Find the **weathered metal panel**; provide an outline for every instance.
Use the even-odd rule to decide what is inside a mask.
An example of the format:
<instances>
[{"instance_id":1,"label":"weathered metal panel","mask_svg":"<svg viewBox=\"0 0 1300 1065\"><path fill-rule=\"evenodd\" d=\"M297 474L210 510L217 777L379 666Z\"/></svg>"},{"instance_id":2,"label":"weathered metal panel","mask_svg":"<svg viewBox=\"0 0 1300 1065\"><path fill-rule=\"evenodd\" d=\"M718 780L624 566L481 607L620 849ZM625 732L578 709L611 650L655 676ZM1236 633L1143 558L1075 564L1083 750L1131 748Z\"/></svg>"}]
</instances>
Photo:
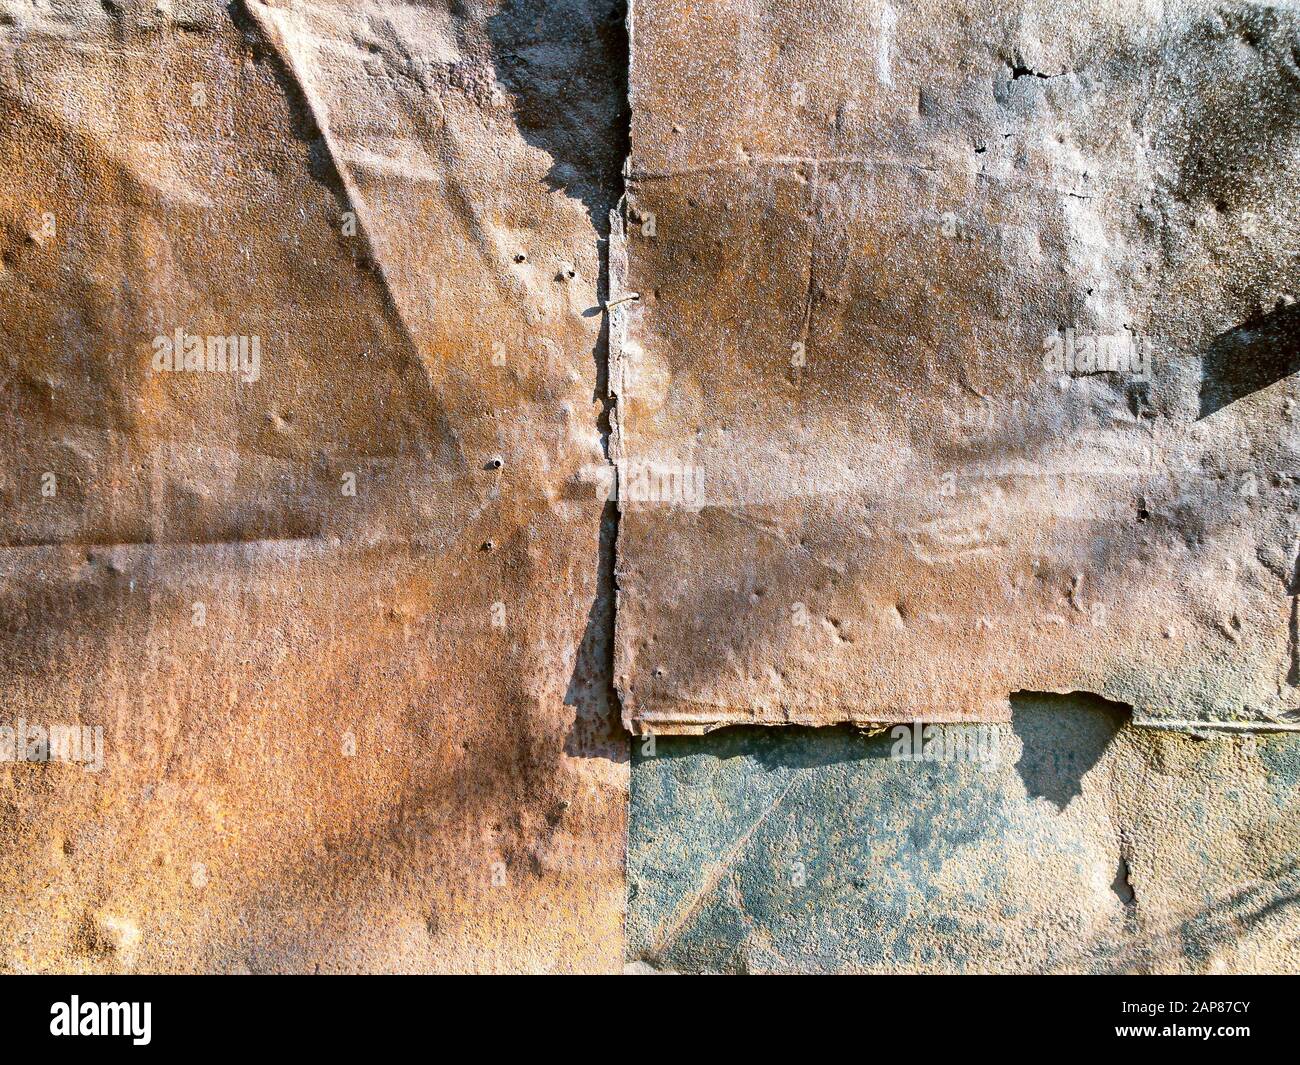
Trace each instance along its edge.
<instances>
[{"instance_id":1,"label":"weathered metal panel","mask_svg":"<svg viewBox=\"0 0 1300 1065\"><path fill-rule=\"evenodd\" d=\"M1010 692L1087 690L1134 705L1139 721L1238 722L1294 728L1297 438L1297 263L1300 15L1291 7L1240 3L880 2L876 0L639 0L632 9L632 152L628 176L625 291L641 297L615 310L622 502L618 667L626 723L644 732L696 732L729 723L1006 719Z\"/></svg>"},{"instance_id":2,"label":"weathered metal panel","mask_svg":"<svg viewBox=\"0 0 1300 1065\"><path fill-rule=\"evenodd\" d=\"M0 966L13 970L237 970L608 969L621 963L626 750L607 714L606 599L598 578L603 503L593 482L605 462L597 419L599 239L621 155L605 137L622 112L621 28L595 3L175 3L8 5L0 30L0 328L6 462L0 556L0 725L102 729L102 768L26 756L0 767ZM162 364L176 329L191 335L257 339L258 366L216 370Z\"/></svg>"},{"instance_id":3,"label":"weathered metal panel","mask_svg":"<svg viewBox=\"0 0 1300 1065\"><path fill-rule=\"evenodd\" d=\"M618 5L585 0L74 3L5 5L0 38L0 667L0 969L73 971L610 970L623 959L627 743L613 718L616 677L626 724L639 732L703 732L720 725L950 720L935 736L976 759L900 761L893 736L868 740L839 728L640 740L631 814L628 953L660 969L1295 970L1295 742L1247 733L1297 727L1297 135L1300 15L1280 5L1112 0L1091 6L830 0L638 0L631 15L633 155L606 262L603 241L624 155L624 32ZM1008 698L1019 689L1096 691L1134 706L1137 730L1096 704ZM614 558L605 435L618 467L618 572ZM612 349L605 397L605 298ZM1179 731L1242 731L1197 741Z\"/></svg>"}]
</instances>

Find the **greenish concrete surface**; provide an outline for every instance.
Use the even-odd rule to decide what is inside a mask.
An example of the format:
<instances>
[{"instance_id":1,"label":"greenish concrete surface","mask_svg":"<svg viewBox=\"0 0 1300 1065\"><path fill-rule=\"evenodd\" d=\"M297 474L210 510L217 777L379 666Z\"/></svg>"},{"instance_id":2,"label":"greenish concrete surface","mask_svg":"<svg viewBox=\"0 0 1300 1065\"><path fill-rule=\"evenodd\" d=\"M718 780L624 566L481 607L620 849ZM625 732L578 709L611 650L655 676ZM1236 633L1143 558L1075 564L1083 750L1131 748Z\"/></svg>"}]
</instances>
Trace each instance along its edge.
<instances>
[{"instance_id":1,"label":"greenish concrete surface","mask_svg":"<svg viewBox=\"0 0 1300 1065\"><path fill-rule=\"evenodd\" d=\"M635 742L628 850L628 954L634 971L733 972L1298 971L1300 966L1297 782L1300 778L1300 741L1293 735L1189 735L1134 728L1121 709L1090 696L1025 696L1015 699L1011 725L932 726L919 735L891 732L869 737L848 729L732 728L701 737L659 737Z\"/></svg>"}]
</instances>

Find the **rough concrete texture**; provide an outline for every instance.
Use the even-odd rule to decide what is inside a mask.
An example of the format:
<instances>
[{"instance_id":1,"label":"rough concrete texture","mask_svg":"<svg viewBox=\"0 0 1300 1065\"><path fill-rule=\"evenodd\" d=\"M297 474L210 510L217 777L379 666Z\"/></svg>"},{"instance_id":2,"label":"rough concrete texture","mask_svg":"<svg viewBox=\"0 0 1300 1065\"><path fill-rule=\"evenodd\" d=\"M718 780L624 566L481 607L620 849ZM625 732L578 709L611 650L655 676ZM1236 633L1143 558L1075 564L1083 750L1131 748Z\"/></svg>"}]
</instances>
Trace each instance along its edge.
<instances>
[{"instance_id":1,"label":"rough concrete texture","mask_svg":"<svg viewBox=\"0 0 1300 1065\"><path fill-rule=\"evenodd\" d=\"M1299 869L1300 745L1294 735L1197 737L1127 725L1126 714L1094 697L1018 697L1010 724L928 726L921 735L867 737L848 729L734 727L703 737L655 737L652 757L635 750L629 846L628 952L636 972L1295 972L1300 966Z\"/></svg>"},{"instance_id":2,"label":"rough concrete texture","mask_svg":"<svg viewBox=\"0 0 1300 1065\"><path fill-rule=\"evenodd\" d=\"M632 133L622 285L641 299L618 306L612 379L619 391L617 457L627 472L619 545L618 678L627 725L665 735L739 723L1006 720L1014 691L1090 691L1133 705L1138 720L1296 727L1297 399L1300 172L1300 12L1293 4L1112 0L1105 3L799 0L774 5L753 0L638 0L632 11Z\"/></svg>"},{"instance_id":3,"label":"rough concrete texture","mask_svg":"<svg viewBox=\"0 0 1300 1065\"><path fill-rule=\"evenodd\" d=\"M621 965L627 748L608 712L607 611L597 599L604 502L591 475L604 467L599 390L601 239L625 149L607 131L623 127L625 34L609 3L142 2L0 4L0 322L4 407L0 635L4 725L102 727L102 770L31 756L0 766L0 968L17 971L607 970ZM155 361L175 332L258 340L261 365L240 372L176 369Z\"/></svg>"}]
</instances>

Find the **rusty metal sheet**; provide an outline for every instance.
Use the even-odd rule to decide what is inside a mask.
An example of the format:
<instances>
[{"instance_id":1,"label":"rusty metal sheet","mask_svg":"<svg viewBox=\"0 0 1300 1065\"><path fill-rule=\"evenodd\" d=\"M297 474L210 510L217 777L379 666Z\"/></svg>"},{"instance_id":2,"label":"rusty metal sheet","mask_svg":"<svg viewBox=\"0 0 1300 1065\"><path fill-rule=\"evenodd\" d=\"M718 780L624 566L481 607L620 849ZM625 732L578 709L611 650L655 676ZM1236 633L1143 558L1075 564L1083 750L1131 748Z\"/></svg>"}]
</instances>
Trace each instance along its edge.
<instances>
[{"instance_id":1,"label":"rusty metal sheet","mask_svg":"<svg viewBox=\"0 0 1300 1065\"><path fill-rule=\"evenodd\" d=\"M621 472L617 673L626 724L643 732L701 732L724 724L1006 720L1014 691L1090 691L1133 705L1138 723L1296 728L1297 378L1300 363L1298 139L1300 13L1288 5L1117 0L1094 4L847 0L638 0L631 12L632 151L614 281L614 327L615 449Z\"/></svg>"},{"instance_id":2,"label":"rusty metal sheet","mask_svg":"<svg viewBox=\"0 0 1300 1065\"><path fill-rule=\"evenodd\" d=\"M597 386L602 234L622 153L606 139L622 112L622 28L596 3L173 2L5 4L0 24L0 429L7 458L0 500L0 724L14 730L0 777L0 969L73 971L606 970L621 964L626 746L608 712L608 573L601 573L603 451ZM41 737L73 725L86 746L42 751Z\"/></svg>"}]
</instances>

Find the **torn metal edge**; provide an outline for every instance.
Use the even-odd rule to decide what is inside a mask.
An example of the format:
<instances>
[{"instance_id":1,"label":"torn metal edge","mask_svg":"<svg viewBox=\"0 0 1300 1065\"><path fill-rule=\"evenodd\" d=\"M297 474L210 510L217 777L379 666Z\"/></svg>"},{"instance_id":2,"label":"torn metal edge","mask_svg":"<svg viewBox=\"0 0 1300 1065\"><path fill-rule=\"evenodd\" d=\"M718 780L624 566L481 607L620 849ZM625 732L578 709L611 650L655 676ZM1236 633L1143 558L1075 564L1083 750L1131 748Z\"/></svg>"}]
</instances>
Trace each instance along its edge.
<instances>
[{"instance_id":1,"label":"torn metal edge","mask_svg":"<svg viewBox=\"0 0 1300 1065\"><path fill-rule=\"evenodd\" d=\"M622 470L625 459L624 420L625 372L628 319L637 301L612 302L625 295L628 266L628 253L626 235L626 193L610 213L608 256L609 277L607 291L611 304L608 308L607 385L609 405L609 431L607 459L612 466L612 497L619 520L614 539L613 590L614 637L613 659L614 663L613 689L618 700L620 719L625 730L636 735L637 729L632 717L623 678L619 671L622 621L620 568L623 531ZM631 36L631 13L629 4L628 30Z\"/></svg>"}]
</instances>

